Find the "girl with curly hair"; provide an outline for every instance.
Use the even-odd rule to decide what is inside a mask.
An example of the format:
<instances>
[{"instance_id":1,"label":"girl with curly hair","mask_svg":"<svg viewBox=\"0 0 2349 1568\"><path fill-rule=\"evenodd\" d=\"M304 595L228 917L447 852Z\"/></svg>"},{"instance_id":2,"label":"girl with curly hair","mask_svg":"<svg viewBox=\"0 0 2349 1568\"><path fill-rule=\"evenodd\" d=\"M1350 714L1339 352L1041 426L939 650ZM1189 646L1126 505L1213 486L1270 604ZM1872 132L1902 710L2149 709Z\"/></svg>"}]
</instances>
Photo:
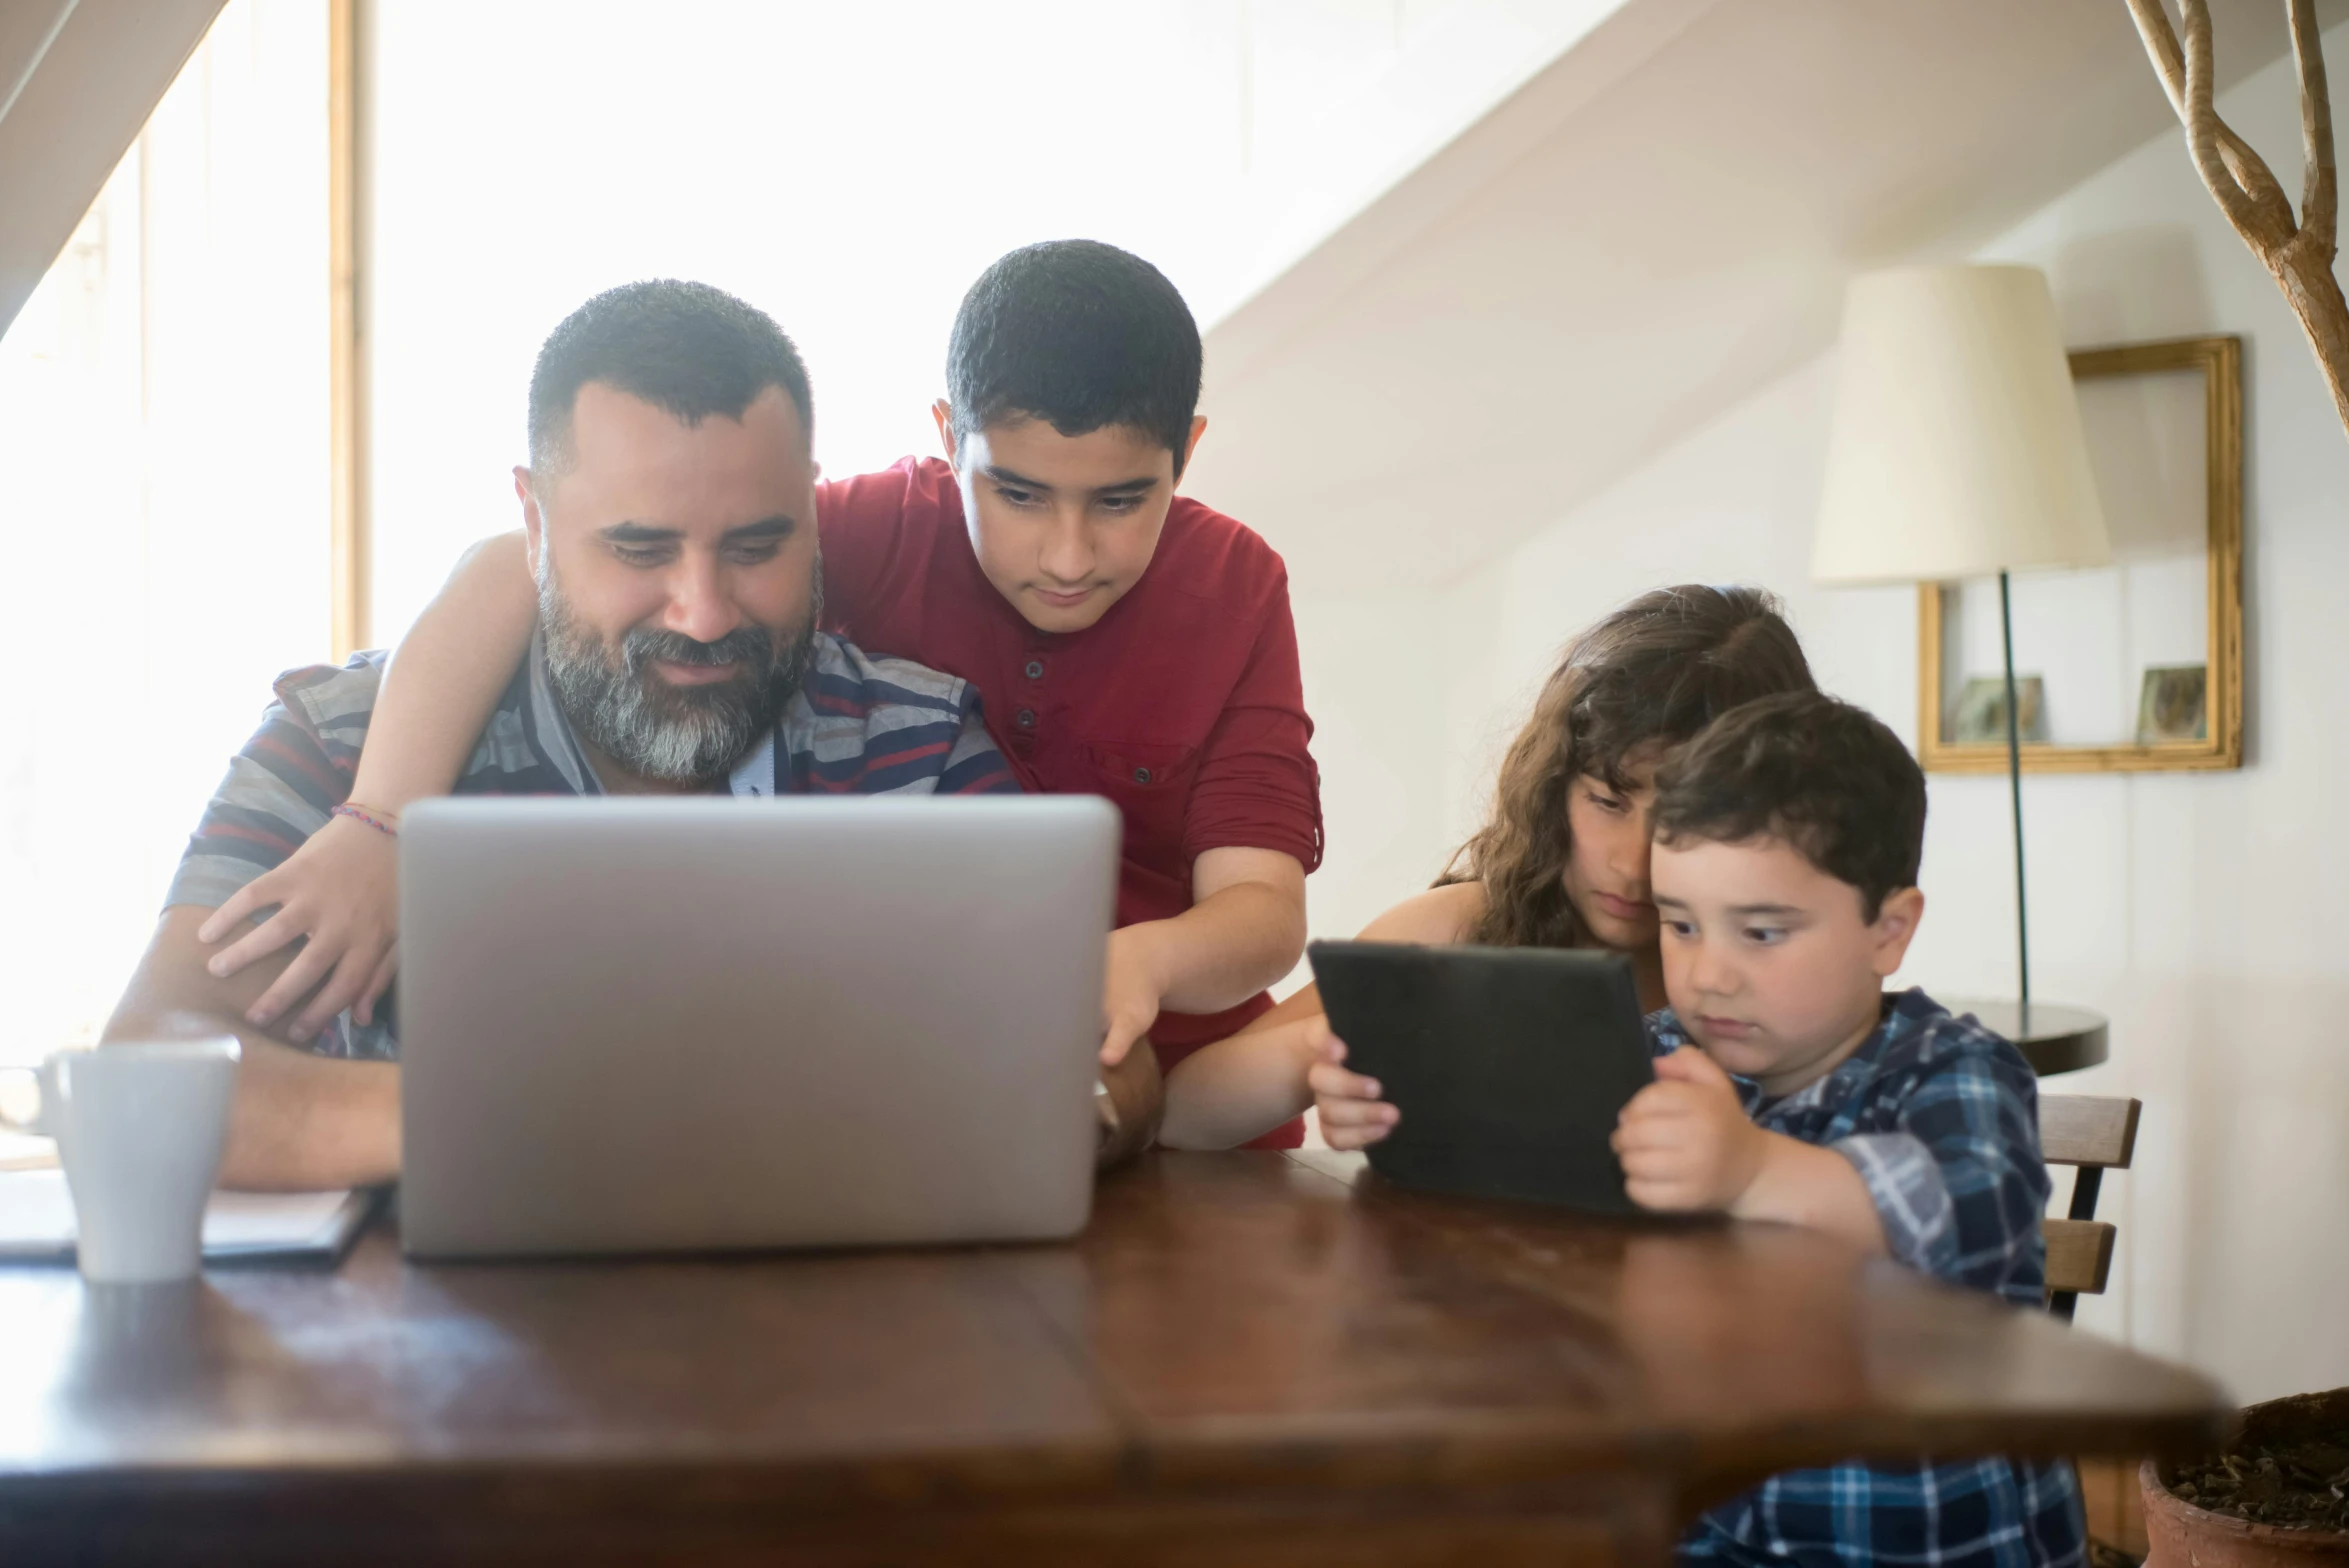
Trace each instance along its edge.
<instances>
[{"instance_id":1,"label":"girl with curly hair","mask_svg":"<svg viewBox=\"0 0 2349 1568\"><path fill-rule=\"evenodd\" d=\"M1816 689L1806 659L1775 598L1757 588L1690 585L1651 590L1619 608L1571 641L1500 765L1491 812L1432 887L1382 914L1360 933L1368 941L1608 949L1631 958L1644 1010L1664 1006L1656 911L1647 891L1653 771L1664 753L1731 708L1763 696ZM1239 1144L1301 1112L1315 1100L1306 1075L1317 1063L1335 1060L1316 988L1309 985L1236 1035L1188 1057L1170 1074L1160 1141L1176 1147L1215 1148ZM1367 1100L1325 1106L1325 1116L1391 1117L1391 1108ZM1342 1127L1324 1126L1334 1142L1349 1142Z\"/></svg>"}]
</instances>

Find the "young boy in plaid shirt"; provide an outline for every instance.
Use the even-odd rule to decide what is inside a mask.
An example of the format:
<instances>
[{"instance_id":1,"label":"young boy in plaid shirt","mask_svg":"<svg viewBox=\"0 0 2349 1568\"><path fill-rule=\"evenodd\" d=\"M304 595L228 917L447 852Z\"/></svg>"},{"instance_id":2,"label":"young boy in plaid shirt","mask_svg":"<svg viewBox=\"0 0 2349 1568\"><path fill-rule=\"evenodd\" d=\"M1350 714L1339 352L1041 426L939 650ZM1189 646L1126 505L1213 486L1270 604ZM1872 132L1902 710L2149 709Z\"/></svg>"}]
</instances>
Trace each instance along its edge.
<instances>
[{"instance_id":1,"label":"young boy in plaid shirt","mask_svg":"<svg viewBox=\"0 0 2349 1568\"><path fill-rule=\"evenodd\" d=\"M1825 696L1770 697L1730 711L1666 760L1658 771L1651 877L1670 1007L1647 1020L1658 1078L1624 1108L1614 1140L1632 1199L1653 1210L1722 1212L1825 1229L1931 1275L2036 1309L2042 1305L2044 1250L2040 1223L2050 1187L2038 1146L2034 1074L2011 1044L1915 991L1886 995L1924 909L1917 881L1926 808L1924 778L1900 740L1867 713ZM1703 1516L1679 1547L1683 1561L1823 1564L2080 1564L2085 1530L2069 1464L1992 1460L1845 1465L1783 1474ZM1377 1141L1398 1119L1372 1081L1344 1071L1335 1041L1312 1075L1325 1134L1339 1148Z\"/></svg>"}]
</instances>

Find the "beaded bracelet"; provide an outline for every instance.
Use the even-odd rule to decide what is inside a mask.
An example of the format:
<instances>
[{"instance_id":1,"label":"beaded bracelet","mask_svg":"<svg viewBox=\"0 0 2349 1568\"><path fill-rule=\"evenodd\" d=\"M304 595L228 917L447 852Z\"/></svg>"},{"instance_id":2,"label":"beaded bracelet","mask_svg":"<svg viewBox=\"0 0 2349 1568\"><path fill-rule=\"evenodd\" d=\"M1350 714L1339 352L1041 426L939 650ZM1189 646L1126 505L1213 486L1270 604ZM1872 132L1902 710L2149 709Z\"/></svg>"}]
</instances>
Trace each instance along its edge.
<instances>
[{"instance_id":1,"label":"beaded bracelet","mask_svg":"<svg viewBox=\"0 0 2349 1568\"><path fill-rule=\"evenodd\" d=\"M330 808L330 815L348 817L361 822L387 836L395 838L399 835L396 827L378 818L363 807L349 803L339 803Z\"/></svg>"}]
</instances>

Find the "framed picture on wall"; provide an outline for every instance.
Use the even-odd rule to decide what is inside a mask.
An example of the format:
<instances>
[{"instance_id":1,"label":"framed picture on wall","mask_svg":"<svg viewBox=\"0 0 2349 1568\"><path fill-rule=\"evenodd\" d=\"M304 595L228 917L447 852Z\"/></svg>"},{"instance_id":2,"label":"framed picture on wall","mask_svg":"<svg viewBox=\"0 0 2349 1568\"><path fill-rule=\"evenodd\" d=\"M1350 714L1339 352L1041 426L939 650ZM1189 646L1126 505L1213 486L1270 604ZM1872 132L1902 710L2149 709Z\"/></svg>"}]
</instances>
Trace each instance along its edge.
<instances>
[{"instance_id":1,"label":"framed picture on wall","mask_svg":"<svg viewBox=\"0 0 2349 1568\"><path fill-rule=\"evenodd\" d=\"M2241 340L2212 337L2079 351L2070 356L2090 454L2112 542L2111 564L2084 570L2018 574L2012 579L2014 656L2022 723L2021 765L2028 773L2238 769L2243 756ZM2003 661L1996 580L1920 587L1919 733L1921 762L1931 772L2005 773Z\"/></svg>"}]
</instances>

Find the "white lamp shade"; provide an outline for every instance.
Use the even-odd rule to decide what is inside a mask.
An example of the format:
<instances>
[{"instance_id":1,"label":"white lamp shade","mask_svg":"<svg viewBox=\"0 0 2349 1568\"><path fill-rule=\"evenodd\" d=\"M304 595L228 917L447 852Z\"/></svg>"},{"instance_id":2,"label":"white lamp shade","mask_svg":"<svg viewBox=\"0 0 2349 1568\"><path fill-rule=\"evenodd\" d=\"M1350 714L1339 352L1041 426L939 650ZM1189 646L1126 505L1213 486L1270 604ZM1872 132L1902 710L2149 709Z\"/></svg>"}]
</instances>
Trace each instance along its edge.
<instances>
[{"instance_id":1,"label":"white lamp shade","mask_svg":"<svg viewBox=\"0 0 2349 1568\"><path fill-rule=\"evenodd\" d=\"M2109 539L2085 445L2079 408L2046 279L2035 267L1953 266L1897 270L1860 277L1848 288L1841 340L1841 365L1813 556L1813 578L1833 584L1953 580L2030 567L2095 565L2110 558Z\"/></svg>"}]
</instances>

